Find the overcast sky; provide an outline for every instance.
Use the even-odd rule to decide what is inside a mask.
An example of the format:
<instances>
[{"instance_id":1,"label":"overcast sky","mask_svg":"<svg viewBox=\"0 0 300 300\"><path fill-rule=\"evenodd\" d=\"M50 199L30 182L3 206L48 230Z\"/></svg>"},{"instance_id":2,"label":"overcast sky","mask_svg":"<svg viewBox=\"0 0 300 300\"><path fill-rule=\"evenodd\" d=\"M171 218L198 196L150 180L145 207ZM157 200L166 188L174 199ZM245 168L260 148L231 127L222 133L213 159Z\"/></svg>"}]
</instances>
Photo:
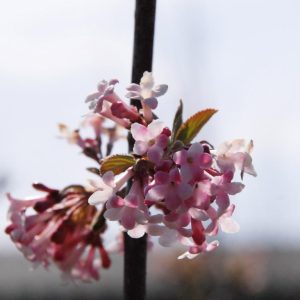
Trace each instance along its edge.
<instances>
[{"instance_id":1,"label":"overcast sky","mask_svg":"<svg viewBox=\"0 0 300 300\"><path fill-rule=\"evenodd\" d=\"M299 127L300 66L299 19L300 1L217 0L197 1L159 0L157 7L157 16L153 72L157 83L166 83L170 86L167 95L161 98L157 114L170 125L179 99L184 99L184 117L204 108L213 107L219 110L203 131L200 139L206 139L217 146L223 141L242 137L254 139L255 146L253 158L258 174L257 179L245 177L246 189L232 201L238 205L234 216L241 226L239 235L223 237L223 243L233 245L252 243L300 246L300 231L296 229L300 225L299 176ZM117 90L122 96L131 76L134 1L114 0L105 1L83 0L70 1L62 0L11 0L2 3L0 14L0 83L1 107L0 130L1 143L0 152L0 174L7 175L10 182L6 188L19 197L32 194L31 182L40 181L54 187L62 188L66 184L84 182L89 174L83 170L93 163L79 155L79 150L58 139L56 123L63 122L76 128L81 116L88 111L83 98L95 89L97 82L102 79L119 78L120 82ZM6 199L1 197L1 216L0 227L1 233L5 226ZM0 233L1 247L4 251L14 249L7 237Z\"/></svg>"}]
</instances>

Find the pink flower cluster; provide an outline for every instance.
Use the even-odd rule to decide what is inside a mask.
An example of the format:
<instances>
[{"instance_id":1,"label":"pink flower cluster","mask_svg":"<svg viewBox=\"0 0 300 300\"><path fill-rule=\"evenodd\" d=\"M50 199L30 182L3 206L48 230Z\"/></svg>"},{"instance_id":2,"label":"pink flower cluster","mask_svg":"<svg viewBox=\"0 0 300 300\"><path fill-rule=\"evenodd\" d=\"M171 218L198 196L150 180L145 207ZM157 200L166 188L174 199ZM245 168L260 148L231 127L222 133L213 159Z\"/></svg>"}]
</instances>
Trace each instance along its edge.
<instances>
[{"instance_id":1,"label":"pink flower cluster","mask_svg":"<svg viewBox=\"0 0 300 300\"><path fill-rule=\"evenodd\" d=\"M34 184L33 188L46 194L28 199L16 199L9 195L8 198L10 202L9 219L11 223L6 230L17 247L24 255L29 260L36 266L40 264L46 267L50 264L55 264L62 272L65 278L73 280L79 280L87 282L99 279L99 267L108 268L110 265L110 258L104 246L100 235L106 228L105 222L98 229L93 229L92 225L99 212L94 207L89 205L87 201L91 193L87 191L81 186L70 186L61 191L49 188L41 184Z\"/></svg>"},{"instance_id":2,"label":"pink flower cluster","mask_svg":"<svg viewBox=\"0 0 300 300\"><path fill-rule=\"evenodd\" d=\"M237 223L231 219L235 206L230 203L230 196L241 192L244 187L242 183L233 181L234 172L237 170L255 175L255 171L249 158L249 154L246 149L231 153L223 153L211 151L209 144L196 142L187 146L183 146L181 150L173 152L169 148L169 130L162 127L160 121L154 121L147 127L134 123L131 131L136 140L134 148L135 154L140 156L136 164L143 163L141 170L137 167L135 171L129 170L133 183L127 195L123 198L117 195L117 189L110 198L106 197L107 187L92 195L89 201L92 204L106 204L107 210L104 217L112 221L118 221L133 239L140 237L145 233L159 237L159 243L163 246L172 246L176 241L187 247L187 252L179 257L193 258L201 252L211 251L219 245L218 241L209 239L217 234L220 227L224 232L231 233L237 232L239 228ZM112 179L113 175L110 171L104 174L104 178L108 176ZM142 162L146 160L150 161L149 165ZM232 141L231 146L238 142ZM238 156L239 160L234 159Z\"/></svg>"},{"instance_id":3,"label":"pink flower cluster","mask_svg":"<svg viewBox=\"0 0 300 300\"><path fill-rule=\"evenodd\" d=\"M87 97L86 101L92 111L85 118L79 129L71 130L64 124L59 125L61 134L69 143L78 145L84 154L96 161L98 165L88 169L98 178L89 181L90 186L71 185L61 190L51 189L41 184L35 184L34 188L44 193L42 196L21 200L8 196L10 202L9 217L10 223L6 229L12 240L27 259L36 264L41 264L46 267L50 264L56 265L68 278L86 281L97 280L99 276L99 268L108 268L110 264L109 252L122 251L124 245L118 236L115 246L104 246L104 234L109 226L107 220L118 222L123 230L133 238L139 238L146 234L157 238L162 246L168 247L176 243L181 244L186 251L178 258L192 258L203 252L213 251L220 243L214 239L220 229L225 232L231 233L239 231L239 226L231 217L235 208L230 198L243 190L244 184L235 180L234 173L239 172L242 179L245 172L256 177L251 155L254 143L239 139L224 143L217 151L207 141L191 142L216 110L210 109L198 112L186 121L182 122L182 102L177 111L172 130L154 115L153 111L158 105L157 97L164 95L168 89L167 85L155 85L151 72L145 72L139 84L130 84L126 97L140 101L140 109L127 103L118 96L114 90L118 80L101 81L96 92ZM129 139L134 140L133 151L127 155L111 155L115 141L122 137L119 129L128 131ZM87 125L92 129L93 135L84 138L83 130ZM107 119L114 122L113 128L105 126ZM103 155L103 142L107 140L106 155Z\"/></svg>"}]
</instances>

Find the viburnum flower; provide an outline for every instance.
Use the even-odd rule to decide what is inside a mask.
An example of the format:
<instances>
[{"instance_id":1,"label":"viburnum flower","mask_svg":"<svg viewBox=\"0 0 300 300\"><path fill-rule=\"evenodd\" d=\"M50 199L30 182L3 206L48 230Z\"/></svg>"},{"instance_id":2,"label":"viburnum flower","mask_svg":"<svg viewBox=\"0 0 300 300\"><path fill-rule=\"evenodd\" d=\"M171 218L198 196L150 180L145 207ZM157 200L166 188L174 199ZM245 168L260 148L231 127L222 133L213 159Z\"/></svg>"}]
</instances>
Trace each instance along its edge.
<instances>
[{"instance_id":1,"label":"viburnum flower","mask_svg":"<svg viewBox=\"0 0 300 300\"><path fill-rule=\"evenodd\" d=\"M252 151L253 147L253 141L247 142L243 139L237 139L232 141L226 142L221 145L216 153L217 157L216 159L219 166L224 172L229 169L231 170L235 167L241 171L241 176L243 177L244 172L249 174L253 176L258 176L252 164L252 159L250 155Z\"/></svg>"},{"instance_id":2,"label":"viburnum flower","mask_svg":"<svg viewBox=\"0 0 300 300\"><path fill-rule=\"evenodd\" d=\"M182 204L184 200L188 199L192 194L192 186L182 181L178 168L175 167L167 173L160 171L156 172L154 179L155 183L148 191L146 198L148 200L157 201L164 200L166 208L172 211L175 210Z\"/></svg>"},{"instance_id":3,"label":"viburnum flower","mask_svg":"<svg viewBox=\"0 0 300 300\"><path fill-rule=\"evenodd\" d=\"M127 98L136 99L141 100L144 116L149 123L152 119L152 114L151 109L155 109L158 104L157 97L164 95L168 89L168 85L164 84L154 86L154 79L151 72L144 72L139 85L134 83L133 83L127 87L128 92L126 95Z\"/></svg>"},{"instance_id":4,"label":"viburnum flower","mask_svg":"<svg viewBox=\"0 0 300 300\"><path fill-rule=\"evenodd\" d=\"M148 209L144 202L144 197L141 185L138 181L134 181L127 195L124 199L120 197L116 196L109 199L106 206L107 209L104 215L107 219L114 221L119 220L121 225L127 230L133 229L136 224L143 224L147 223L148 215Z\"/></svg>"},{"instance_id":5,"label":"viburnum flower","mask_svg":"<svg viewBox=\"0 0 300 300\"><path fill-rule=\"evenodd\" d=\"M135 143L133 149L134 153L139 155L143 155L147 153L150 160L157 163L161 159L163 155L164 150L168 143L168 136L162 132L165 126L164 123L158 120L153 120L147 127L138 123L131 124L131 132L133 139L134 137Z\"/></svg>"},{"instance_id":6,"label":"viburnum flower","mask_svg":"<svg viewBox=\"0 0 300 300\"><path fill-rule=\"evenodd\" d=\"M9 217L11 224L6 228L6 232L16 244L18 249L23 253L25 257L36 265L42 264L46 267L52 263L56 264L63 273L65 277L75 280L79 279L84 281L99 280L99 267L108 268L110 264L110 260L107 252L104 247L100 234L105 228L105 221L99 229L93 229L92 226L94 220L98 213L95 207L88 205L87 201L90 193L81 186L70 186L61 191L49 188L41 184L33 184L34 188L47 194L46 195L23 200L16 199L9 195L8 196L10 203ZM30 212L32 208L34 213Z\"/></svg>"},{"instance_id":7,"label":"viburnum flower","mask_svg":"<svg viewBox=\"0 0 300 300\"><path fill-rule=\"evenodd\" d=\"M162 246L167 247L178 244L185 250L178 258L194 258L201 253L213 251L220 245L216 237L220 229L226 233L237 233L240 227L232 217L236 206L231 200L246 187L235 174L239 172L242 180L245 173L256 176L251 155L254 143L239 139L223 143L217 151L211 144L203 139L194 140L208 120L217 112L213 109L201 110L183 122L183 105L181 101L175 116L172 129L151 113L158 103L157 97L164 95L167 90L167 85L154 86L154 80L151 73L145 72L139 84L131 84L128 89L127 97L141 102L141 110L128 104L115 93L115 86L119 80L101 81L96 92L87 97L92 112L86 115L78 129L71 130L65 125L60 125L61 134L68 141L79 146L84 154L94 160L98 165L87 169L97 178L89 179L89 186L71 185L61 190L49 188L41 184L35 184L34 188L44 193L44 195L23 200L16 199L9 194L8 198L10 202L9 217L10 223L6 229L12 240L27 259L36 264L48 265L54 264L61 270L64 276L73 280L90 281L100 279L100 268L108 268L110 264L110 254L123 251L124 245L120 233L112 245L106 245L104 237L107 231L109 221L118 223L122 231L126 231L131 238L139 238L147 234L147 239L156 238ZM132 153L122 154L112 154L114 142L123 136L118 130L126 131L134 145ZM92 136L85 136L82 128L88 126L92 129Z\"/></svg>"},{"instance_id":8,"label":"viburnum flower","mask_svg":"<svg viewBox=\"0 0 300 300\"><path fill-rule=\"evenodd\" d=\"M117 182L115 179L114 173L111 171L106 172L97 182L95 181L90 181L91 185L97 190L89 197L88 203L92 205L104 204L108 201L115 197L117 192L121 189L124 184L132 177L132 173L129 169Z\"/></svg>"},{"instance_id":9,"label":"viburnum flower","mask_svg":"<svg viewBox=\"0 0 300 300\"><path fill-rule=\"evenodd\" d=\"M181 167L181 172L184 179L187 182L193 179L193 180L197 181L198 178L202 176L202 172L205 168L209 168L212 162L212 158L210 154L204 152L203 146L199 143L193 143L188 150L184 149L175 153L173 158L176 164L179 164Z\"/></svg>"},{"instance_id":10,"label":"viburnum flower","mask_svg":"<svg viewBox=\"0 0 300 300\"><path fill-rule=\"evenodd\" d=\"M116 103L114 102L120 101L120 99L114 91L114 89L115 85L119 82L117 79L113 79L109 81L104 80L100 81L97 87L98 91L87 96L85 102L90 103L88 107L96 112L101 112L102 108L103 100L106 100L111 103Z\"/></svg>"}]
</instances>

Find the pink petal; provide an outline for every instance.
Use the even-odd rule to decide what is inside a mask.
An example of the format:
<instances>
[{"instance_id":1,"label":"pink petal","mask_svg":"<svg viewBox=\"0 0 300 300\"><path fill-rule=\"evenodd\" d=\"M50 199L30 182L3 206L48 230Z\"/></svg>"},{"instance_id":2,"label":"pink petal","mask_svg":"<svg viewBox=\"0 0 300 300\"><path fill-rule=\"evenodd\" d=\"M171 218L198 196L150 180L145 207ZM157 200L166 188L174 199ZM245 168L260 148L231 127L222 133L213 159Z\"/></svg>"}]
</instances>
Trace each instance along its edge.
<instances>
[{"instance_id":1,"label":"pink petal","mask_svg":"<svg viewBox=\"0 0 300 300\"><path fill-rule=\"evenodd\" d=\"M200 157L199 162L201 166L201 167L206 168L210 167L212 163L212 157L211 155L207 153L203 153Z\"/></svg>"},{"instance_id":2,"label":"pink petal","mask_svg":"<svg viewBox=\"0 0 300 300\"><path fill-rule=\"evenodd\" d=\"M149 107L152 109L153 109L157 108L158 104L158 102L156 98L152 97L150 98L148 98L144 100L144 103Z\"/></svg>"},{"instance_id":3,"label":"pink petal","mask_svg":"<svg viewBox=\"0 0 300 300\"><path fill-rule=\"evenodd\" d=\"M148 143L143 141L136 141L134 145L133 151L134 153L139 155L143 155L147 152L148 148Z\"/></svg>"},{"instance_id":4,"label":"pink petal","mask_svg":"<svg viewBox=\"0 0 300 300\"><path fill-rule=\"evenodd\" d=\"M87 96L85 100L86 103L90 102L94 100L96 100L102 95L98 92L94 92L96 93L93 93Z\"/></svg>"},{"instance_id":5,"label":"pink petal","mask_svg":"<svg viewBox=\"0 0 300 300\"><path fill-rule=\"evenodd\" d=\"M125 97L127 98L136 99L141 99L141 96L139 92L129 91L131 92L126 93Z\"/></svg>"},{"instance_id":6,"label":"pink petal","mask_svg":"<svg viewBox=\"0 0 300 300\"><path fill-rule=\"evenodd\" d=\"M189 211L189 213L191 216L193 218L200 221L205 221L209 219L209 217L205 210L203 210L195 208L190 208Z\"/></svg>"},{"instance_id":7,"label":"pink petal","mask_svg":"<svg viewBox=\"0 0 300 300\"><path fill-rule=\"evenodd\" d=\"M224 184L224 188L228 194L233 195L234 195L242 191L245 186L244 184L237 182L234 182L230 183Z\"/></svg>"},{"instance_id":8,"label":"pink petal","mask_svg":"<svg viewBox=\"0 0 300 300\"><path fill-rule=\"evenodd\" d=\"M175 155L174 153L173 158L176 164L182 165L186 163L187 162L187 158L188 154L187 150L180 150L182 151L175 152Z\"/></svg>"},{"instance_id":9,"label":"pink petal","mask_svg":"<svg viewBox=\"0 0 300 300\"><path fill-rule=\"evenodd\" d=\"M168 88L168 85L164 84L160 84L162 85L156 85L153 90L154 96L158 97L163 95L167 92Z\"/></svg>"},{"instance_id":10,"label":"pink petal","mask_svg":"<svg viewBox=\"0 0 300 300\"><path fill-rule=\"evenodd\" d=\"M106 171L102 177L103 181L106 185L112 187L110 188L114 188L116 185L114 179L114 173L112 171L108 171L107 173Z\"/></svg>"},{"instance_id":11,"label":"pink petal","mask_svg":"<svg viewBox=\"0 0 300 300\"><path fill-rule=\"evenodd\" d=\"M230 202L230 200L228 194L224 193L225 192L221 192L217 194L216 202L219 207L219 209L224 210L229 206Z\"/></svg>"},{"instance_id":12,"label":"pink petal","mask_svg":"<svg viewBox=\"0 0 300 300\"><path fill-rule=\"evenodd\" d=\"M164 199L168 190L166 185L159 185L155 186L149 190L145 198L145 199L149 200L158 201Z\"/></svg>"},{"instance_id":13,"label":"pink petal","mask_svg":"<svg viewBox=\"0 0 300 300\"><path fill-rule=\"evenodd\" d=\"M131 84L126 88L128 91L135 92L139 92L139 93L141 92L141 88L140 85L133 83Z\"/></svg>"},{"instance_id":14,"label":"pink petal","mask_svg":"<svg viewBox=\"0 0 300 300\"><path fill-rule=\"evenodd\" d=\"M149 148L147 153L149 160L157 164L159 163L163 155L164 150L159 147L155 145Z\"/></svg>"},{"instance_id":15,"label":"pink petal","mask_svg":"<svg viewBox=\"0 0 300 300\"><path fill-rule=\"evenodd\" d=\"M150 138L149 135L149 126L148 128L138 123L135 123L131 125L131 133L135 141L141 141L148 142Z\"/></svg>"},{"instance_id":16,"label":"pink petal","mask_svg":"<svg viewBox=\"0 0 300 300\"><path fill-rule=\"evenodd\" d=\"M109 220L114 221L119 220L121 216L122 210L122 208L112 208L108 209L104 214L104 217Z\"/></svg>"},{"instance_id":17,"label":"pink petal","mask_svg":"<svg viewBox=\"0 0 300 300\"><path fill-rule=\"evenodd\" d=\"M134 208L124 207L122 212L122 216L120 221L121 225L125 227L126 229L130 230L134 228L136 222L135 217L135 210Z\"/></svg>"}]
</instances>

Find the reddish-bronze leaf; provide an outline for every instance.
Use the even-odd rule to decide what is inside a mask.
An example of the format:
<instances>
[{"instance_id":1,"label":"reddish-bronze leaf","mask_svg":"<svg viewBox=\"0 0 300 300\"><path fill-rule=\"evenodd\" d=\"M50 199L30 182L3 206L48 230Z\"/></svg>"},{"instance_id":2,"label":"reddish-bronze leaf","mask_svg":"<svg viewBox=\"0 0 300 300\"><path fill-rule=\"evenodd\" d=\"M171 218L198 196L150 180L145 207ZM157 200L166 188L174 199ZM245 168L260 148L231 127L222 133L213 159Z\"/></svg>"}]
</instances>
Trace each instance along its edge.
<instances>
[{"instance_id":1,"label":"reddish-bronze leaf","mask_svg":"<svg viewBox=\"0 0 300 300\"><path fill-rule=\"evenodd\" d=\"M206 123L217 111L218 110L212 109L206 109L197 113L192 116L185 122L181 125L176 134L175 139L175 140L179 140L183 142L185 144L189 144L193 139L200 131L202 128Z\"/></svg>"}]
</instances>

